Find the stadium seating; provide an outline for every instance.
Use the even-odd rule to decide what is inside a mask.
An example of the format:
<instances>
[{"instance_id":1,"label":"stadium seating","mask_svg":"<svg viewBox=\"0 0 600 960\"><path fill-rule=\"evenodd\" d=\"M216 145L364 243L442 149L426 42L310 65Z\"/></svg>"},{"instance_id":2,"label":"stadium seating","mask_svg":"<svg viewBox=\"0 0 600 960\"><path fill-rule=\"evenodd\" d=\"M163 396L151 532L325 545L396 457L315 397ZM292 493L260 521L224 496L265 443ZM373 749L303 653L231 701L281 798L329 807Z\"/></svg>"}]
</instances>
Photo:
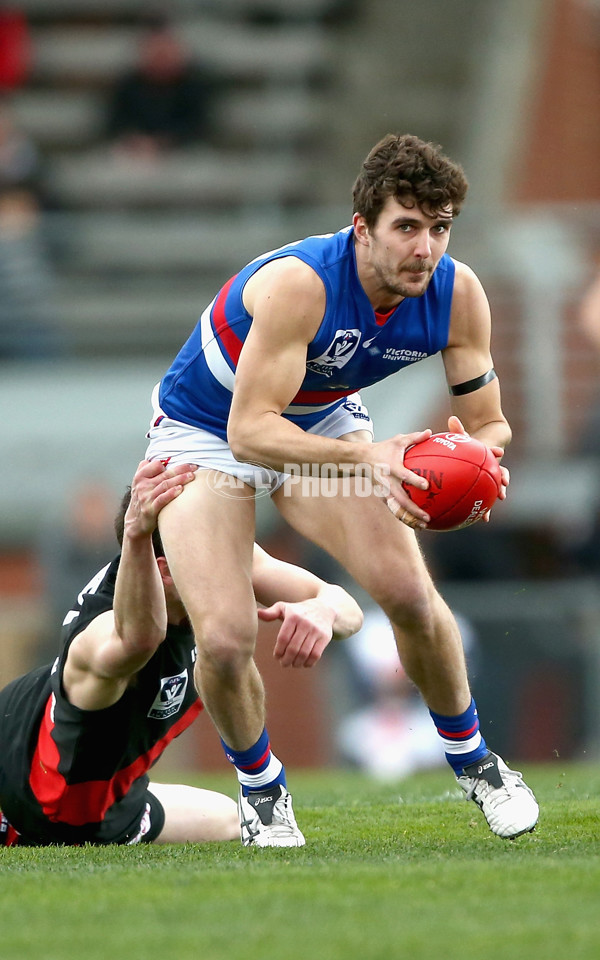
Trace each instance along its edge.
<instances>
[{"instance_id":1,"label":"stadium seating","mask_svg":"<svg viewBox=\"0 0 600 960\"><path fill-rule=\"evenodd\" d=\"M13 97L13 108L22 129L36 140L46 159L45 188L54 209L47 217L46 234L60 255L56 263L60 321L70 350L77 356L98 350L99 330L114 324L116 340L137 350L137 317L147 316L147 349L166 346L158 303L169 300L176 316L189 327L198 312L189 302L195 286L194 304L219 284L240 248L249 256L273 244L273 230L260 228L287 220L292 212L320 200L315 177L315 147L322 139L327 121L326 99L336 60L328 18L346 4L343 0L225 0L197 5L175 0L169 10L185 43L216 80L211 129L207 142L167 155L160 164L145 165L112 154L104 134L107 94L115 79L134 62L145 4L135 0L23 0L33 37L34 57L31 82ZM239 244L233 220L219 231L216 214L239 218L250 242ZM112 293L115 270L124 289L116 301ZM112 226L104 217L118 215ZM148 226L148 210L156 217ZM105 254L93 260L100 246ZM290 237L280 230L281 243Z\"/></svg>"}]
</instances>

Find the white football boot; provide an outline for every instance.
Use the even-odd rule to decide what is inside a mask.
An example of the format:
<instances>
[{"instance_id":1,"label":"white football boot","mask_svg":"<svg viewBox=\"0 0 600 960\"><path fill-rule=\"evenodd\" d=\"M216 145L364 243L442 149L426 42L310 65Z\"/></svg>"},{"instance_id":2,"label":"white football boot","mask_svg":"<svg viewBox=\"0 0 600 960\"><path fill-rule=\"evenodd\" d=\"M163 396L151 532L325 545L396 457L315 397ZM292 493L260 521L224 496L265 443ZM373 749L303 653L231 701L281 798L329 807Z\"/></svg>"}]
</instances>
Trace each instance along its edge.
<instances>
[{"instance_id":1,"label":"white football boot","mask_svg":"<svg viewBox=\"0 0 600 960\"><path fill-rule=\"evenodd\" d=\"M240 786L238 805L241 829L241 841L244 846L273 847L299 847L305 845L305 839L297 825L293 811L291 794L281 784L261 791L252 791L245 797Z\"/></svg>"},{"instance_id":2,"label":"white football boot","mask_svg":"<svg viewBox=\"0 0 600 960\"><path fill-rule=\"evenodd\" d=\"M463 774L457 777L458 782L466 794L466 799L474 801L481 809L492 832L500 837L510 839L535 829L539 815L539 806L532 791L525 783L520 772L511 770L499 756L489 752L484 758L464 768Z\"/></svg>"}]
</instances>

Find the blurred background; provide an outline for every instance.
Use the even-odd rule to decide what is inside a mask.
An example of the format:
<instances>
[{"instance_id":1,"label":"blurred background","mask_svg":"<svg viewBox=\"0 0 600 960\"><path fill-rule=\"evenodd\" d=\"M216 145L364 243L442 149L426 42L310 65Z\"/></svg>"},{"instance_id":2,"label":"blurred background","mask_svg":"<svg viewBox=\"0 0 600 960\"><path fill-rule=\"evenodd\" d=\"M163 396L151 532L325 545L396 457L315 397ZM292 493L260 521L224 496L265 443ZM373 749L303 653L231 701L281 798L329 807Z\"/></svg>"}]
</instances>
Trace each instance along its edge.
<instances>
[{"instance_id":1,"label":"blurred background","mask_svg":"<svg viewBox=\"0 0 600 960\"><path fill-rule=\"evenodd\" d=\"M449 253L475 268L492 304L494 357L515 439L505 460L513 475L509 500L494 510L492 524L447 534L422 534L421 541L444 595L461 620L485 736L510 761L600 756L600 195L600 3L596 0L206 0L171 0L165 7L136 0L16 0L0 4L0 403L4 460L0 522L0 683L53 656L63 614L80 588L116 552L111 523L118 501L144 452L151 390L221 284L247 260L284 242L343 227L351 218L351 186L367 150L388 131L409 132L438 143L466 169L471 186L465 209L454 228ZM267 683L273 746L289 765L352 764L390 778L440 761L429 731L420 735L423 712L390 652L388 626L334 564L283 526L267 500L259 501L259 538L266 548L349 587L368 610L365 632L354 641L331 648L318 670L291 674L272 667L270 628L262 626L259 658ZM447 399L438 357L363 393L381 437L422 428L446 429ZM178 764L223 764L208 723L179 749ZM361 757L353 753L357 729L368 747Z\"/></svg>"}]
</instances>

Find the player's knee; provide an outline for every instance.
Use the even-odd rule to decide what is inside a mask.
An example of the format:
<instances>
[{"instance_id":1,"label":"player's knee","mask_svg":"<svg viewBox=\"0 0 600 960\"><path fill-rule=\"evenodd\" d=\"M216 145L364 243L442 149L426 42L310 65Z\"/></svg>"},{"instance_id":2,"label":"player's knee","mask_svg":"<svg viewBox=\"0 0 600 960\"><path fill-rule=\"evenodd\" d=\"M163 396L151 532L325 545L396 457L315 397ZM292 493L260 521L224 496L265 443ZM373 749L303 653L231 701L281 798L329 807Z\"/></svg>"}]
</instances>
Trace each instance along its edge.
<instances>
[{"instance_id":1,"label":"player's knee","mask_svg":"<svg viewBox=\"0 0 600 960\"><path fill-rule=\"evenodd\" d=\"M196 636L196 643L198 651L198 662L204 665L208 664L221 672L236 672L244 667L253 656L254 652L256 636L255 630L249 625L233 622L213 621L204 623L201 630Z\"/></svg>"},{"instance_id":2,"label":"player's knee","mask_svg":"<svg viewBox=\"0 0 600 960\"><path fill-rule=\"evenodd\" d=\"M392 623L404 632L417 632L422 635L427 633L434 628L436 602L435 593L427 582L409 578L396 586L380 598L378 602Z\"/></svg>"},{"instance_id":3,"label":"player's knee","mask_svg":"<svg viewBox=\"0 0 600 960\"><path fill-rule=\"evenodd\" d=\"M217 827L218 839L225 840L239 840L240 836L240 822L236 803L233 800L224 807Z\"/></svg>"},{"instance_id":4,"label":"player's knee","mask_svg":"<svg viewBox=\"0 0 600 960\"><path fill-rule=\"evenodd\" d=\"M227 841L240 839L240 821L236 802L227 796L206 791L203 795L203 805L201 809L201 816L198 828L198 839L206 841Z\"/></svg>"}]
</instances>

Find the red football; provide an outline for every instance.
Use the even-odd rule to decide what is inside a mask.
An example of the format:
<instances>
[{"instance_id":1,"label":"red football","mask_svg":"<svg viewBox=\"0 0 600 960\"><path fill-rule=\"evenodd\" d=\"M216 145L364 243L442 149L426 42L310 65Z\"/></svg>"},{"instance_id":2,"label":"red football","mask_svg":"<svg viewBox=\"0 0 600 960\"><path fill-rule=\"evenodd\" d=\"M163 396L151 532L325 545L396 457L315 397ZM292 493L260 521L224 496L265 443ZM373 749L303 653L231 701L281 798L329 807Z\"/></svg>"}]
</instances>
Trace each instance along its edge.
<instances>
[{"instance_id":1,"label":"red football","mask_svg":"<svg viewBox=\"0 0 600 960\"><path fill-rule=\"evenodd\" d=\"M492 507L501 489L501 475L499 463L488 447L476 439L461 434L441 433L408 448L404 457L404 463L411 471L428 479L429 487L424 491L409 485L403 485L413 501L432 517L426 529L437 531L455 530L469 525L479 519Z\"/></svg>"}]
</instances>

